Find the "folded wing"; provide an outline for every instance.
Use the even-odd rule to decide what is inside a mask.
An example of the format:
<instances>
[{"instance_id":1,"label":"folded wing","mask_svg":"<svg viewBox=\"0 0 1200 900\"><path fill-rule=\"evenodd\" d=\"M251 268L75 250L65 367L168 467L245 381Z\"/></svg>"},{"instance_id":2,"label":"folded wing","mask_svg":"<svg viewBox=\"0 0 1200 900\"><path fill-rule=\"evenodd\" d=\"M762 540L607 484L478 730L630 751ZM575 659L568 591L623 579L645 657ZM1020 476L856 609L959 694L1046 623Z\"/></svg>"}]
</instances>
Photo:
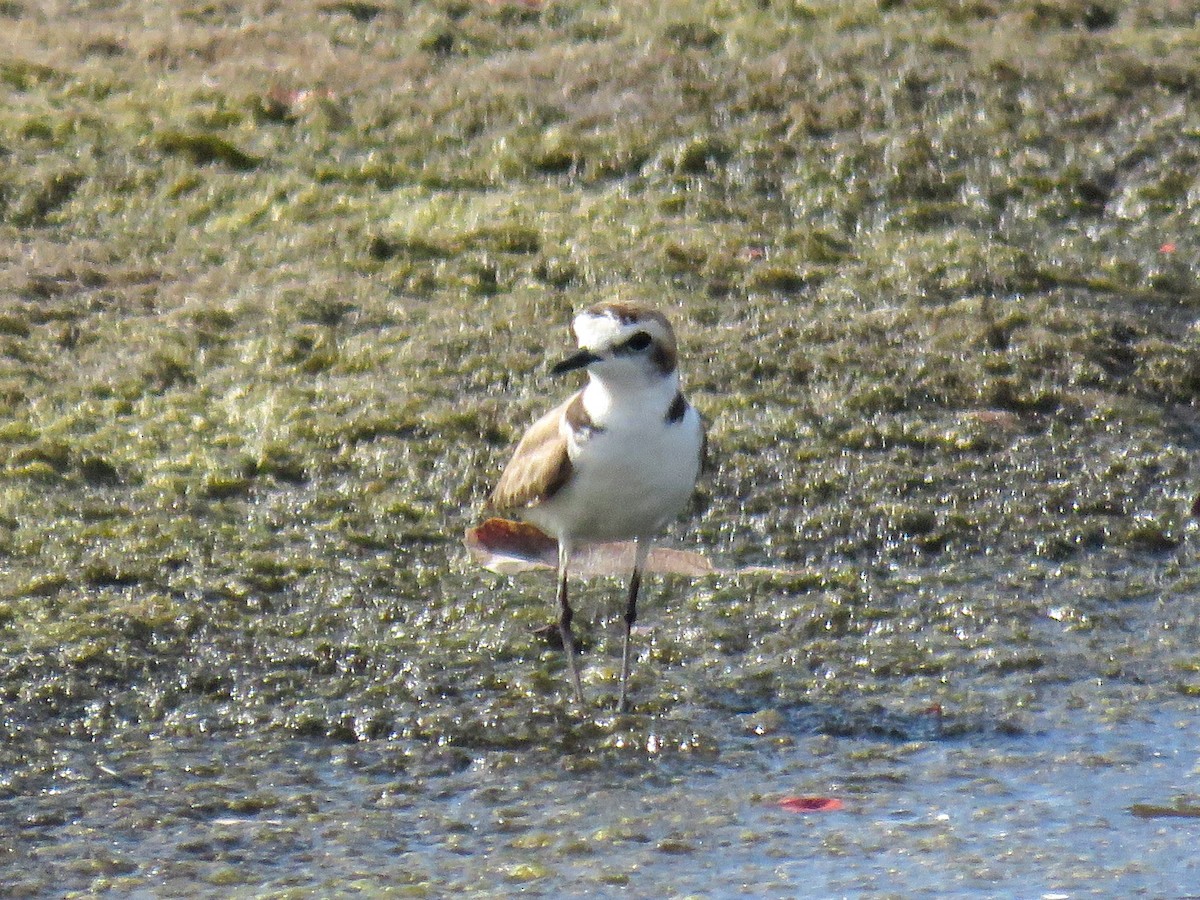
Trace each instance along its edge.
<instances>
[{"instance_id":1,"label":"folded wing","mask_svg":"<svg viewBox=\"0 0 1200 900\"><path fill-rule=\"evenodd\" d=\"M572 397L537 420L523 436L484 507L493 511L511 511L534 506L551 498L562 488L571 475L571 463L568 453L568 445L562 426L564 412L576 398Z\"/></svg>"}]
</instances>

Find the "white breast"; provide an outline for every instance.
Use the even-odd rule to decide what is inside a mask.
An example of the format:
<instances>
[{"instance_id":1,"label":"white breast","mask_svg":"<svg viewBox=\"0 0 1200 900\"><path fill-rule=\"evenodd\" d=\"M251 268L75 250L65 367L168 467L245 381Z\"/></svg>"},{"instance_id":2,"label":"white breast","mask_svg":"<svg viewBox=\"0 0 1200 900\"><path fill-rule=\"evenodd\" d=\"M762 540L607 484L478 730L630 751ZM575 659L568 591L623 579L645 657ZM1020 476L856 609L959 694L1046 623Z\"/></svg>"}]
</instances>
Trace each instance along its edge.
<instances>
[{"instance_id":1,"label":"white breast","mask_svg":"<svg viewBox=\"0 0 1200 900\"><path fill-rule=\"evenodd\" d=\"M666 412L678 389L675 379L663 379L662 389L636 403L629 397L615 398L593 383L584 393L584 404L597 427L589 433L571 437L569 449L573 473L567 485L551 500L531 512L529 518L549 532L570 542L621 540L652 537L685 509L698 477L703 436L700 415L689 405L680 421L666 422Z\"/></svg>"}]
</instances>

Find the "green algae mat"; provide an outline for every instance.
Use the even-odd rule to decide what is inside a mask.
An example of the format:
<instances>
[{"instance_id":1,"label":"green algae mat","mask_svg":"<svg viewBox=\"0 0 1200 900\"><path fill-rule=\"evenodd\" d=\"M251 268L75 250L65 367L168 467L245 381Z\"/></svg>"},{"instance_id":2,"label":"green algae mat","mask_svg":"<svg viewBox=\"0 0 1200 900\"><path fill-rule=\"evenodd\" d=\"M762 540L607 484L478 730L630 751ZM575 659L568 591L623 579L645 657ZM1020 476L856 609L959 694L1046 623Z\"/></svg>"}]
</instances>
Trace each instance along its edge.
<instances>
[{"instance_id":1,"label":"green algae mat","mask_svg":"<svg viewBox=\"0 0 1200 900\"><path fill-rule=\"evenodd\" d=\"M0 9L0 882L10 896L614 895L663 896L1185 894L1200 891L1190 813L1200 797L1196 450L1200 447L1200 4L1192 2L524 2L7 2ZM566 387L546 377L576 309L613 297L661 306L679 326L686 390L709 422L710 462L692 514L666 541L734 568L777 567L779 574L649 579L629 716L615 717L620 587L605 579L577 589L588 711L570 704L560 654L535 633L552 618L548 576L502 578L473 567L459 542L525 425ZM786 797L835 797L841 810L796 814Z\"/></svg>"}]
</instances>

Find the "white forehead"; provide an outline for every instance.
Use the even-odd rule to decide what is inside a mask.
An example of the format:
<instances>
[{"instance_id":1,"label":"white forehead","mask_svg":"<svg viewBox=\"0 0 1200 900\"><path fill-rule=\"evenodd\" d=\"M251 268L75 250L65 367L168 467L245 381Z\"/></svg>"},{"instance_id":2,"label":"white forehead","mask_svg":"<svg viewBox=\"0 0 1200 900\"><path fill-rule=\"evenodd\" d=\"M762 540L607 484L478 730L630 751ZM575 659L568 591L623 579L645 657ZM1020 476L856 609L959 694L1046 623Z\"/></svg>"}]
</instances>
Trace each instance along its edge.
<instances>
[{"instance_id":1,"label":"white forehead","mask_svg":"<svg viewBox=\"0 0 1200 900\"><path fill-rule=\"evenodd\" d=\"M663 324L657 318L651 317L631 319L608 312L597 313L589 310L578 314L573 321L573 329L581 348L594 350L615 344L637 331L646 331L653 339L661 341L667 337Z\"/></svg>"},{"instance_id":2,"label":"white forehead","mask_svg":"<svg viewBox=\"0 0 1200 900\"><path fill-rule=\"evenodd\" d=\"M573 328L580 347L591 349L610 345L622 335L625 329L617 318L609 315L597 315L588 311L576 316L573 321Z\"/></svg>"}]
</instances>

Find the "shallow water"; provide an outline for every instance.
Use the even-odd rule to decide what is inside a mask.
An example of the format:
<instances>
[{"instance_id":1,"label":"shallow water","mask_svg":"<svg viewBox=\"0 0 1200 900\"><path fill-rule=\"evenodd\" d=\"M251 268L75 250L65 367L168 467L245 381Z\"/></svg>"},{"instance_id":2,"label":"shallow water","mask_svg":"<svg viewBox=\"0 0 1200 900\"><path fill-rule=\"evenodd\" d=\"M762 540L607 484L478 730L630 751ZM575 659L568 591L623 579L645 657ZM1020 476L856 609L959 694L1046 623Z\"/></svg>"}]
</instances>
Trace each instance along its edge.
<instances>
[{"instance_id":1,"label":"shallow water","mask_svg":"<svg viewBox=\"0 0 1200 900\"><path fill-rule=\"evenodd\" d=\"M1022 653L1045 657L1034 667L987 664L1002 648L990 647L936 679L857 676L849 657L836 678L861 679L843 692L780 700L813 675L803 670L781 674L776 699L740 680L756 664L753 652L731 657L724 672L702 671L675 707L618 719L597 710L582 718L558 708L532 711L551 725L549 740L463 744L461 737L432 741L391 738L351 742L281 737L276 732L232 729L213 733L127 728L104 742L29 738L0 798L0 822L16 841L2 863L9 895L260 896L327 894L606 896L1130 896L1181 897L1200 892L1200 818L1164 814L1200 798L1199 698L1195 690L1196 598L1173 563L1035 581L1014 577L1008 589L978 596L1016 597L1050 614L1027 617ZM841 811L794 814L777 805L790 795L836 797L845 803ZM659 609L640 639L655 645L676 625L672 609ZM1087 599L1098 579L1121 601L1105 615ZM933 591L947 573L895 576L916 591ZM515 723L499 723L498 734L520 733ZM666 669L671 681L687 681L686 671ZM940 598L963 596L960 583Z\"/></svg>"},{"instance_id":2,"label":"shallow water","mask_svg":"<svg viewBox=\"0 0 1200 900\"><path fill-rule=\"evenodd\" d=\"M322 892L403 888L417 895L524 893L535 896L593 893L636 896L836 896L840 895L947 896L1183 896L1200 888L1200 818L1137 818L1129 807L1200 795L1200 753L1195 738L1196 704L1173 700L1115 722L1087 710L1046 710L1034 717L1047 726L1029 734L904 742L865 738L800 737L794 741L746 737L709 759L672 754L579 772L548 759L536 766L507 754L480 755L456 773L457 760L425 761L415 772L386 741L343 748L295 741L255 745L228 736L178 741L150 737L115 754L83 744L54 749L60 775L35 798L7 798L0 809L25 865L7 866L9 895L55 895L69 889L163 896L257 895L295 888ZM842 811L799 815L776 807L780 795L835 795L846 802Z\"/></svg>"}]
</instances>

